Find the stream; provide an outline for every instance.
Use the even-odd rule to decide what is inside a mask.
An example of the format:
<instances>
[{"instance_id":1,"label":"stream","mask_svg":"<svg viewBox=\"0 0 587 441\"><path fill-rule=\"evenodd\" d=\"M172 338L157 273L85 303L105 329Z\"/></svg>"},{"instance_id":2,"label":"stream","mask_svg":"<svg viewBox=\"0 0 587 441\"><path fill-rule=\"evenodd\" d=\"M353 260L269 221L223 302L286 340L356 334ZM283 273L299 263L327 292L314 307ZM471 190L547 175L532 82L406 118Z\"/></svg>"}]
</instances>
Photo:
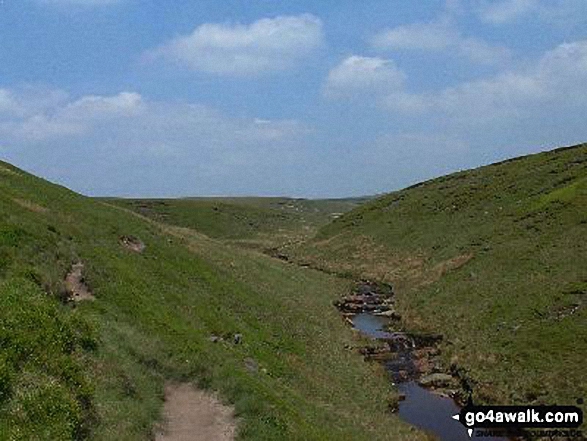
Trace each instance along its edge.
<instances>
[{"instance_id":1,"label":"stream","mask_svg":"<svg viewBox=\"0 0 587 441\"><path fill-rule=\"evenodd\" d=\"M382 361L390 375L392 381L399 391L406 398L399 402L398 414L404 420L412 425L432 434L440 440L445 441L466 441L470 439L465 427L451 417L459 412L460 408L453 399L441 396L419 385L412 374L406 378L405 372L413 374L415 368L411 355L412 349L407 347L403 352L400 348L395 359ZM403 333L395 333L384 330L390 322L388 318L375 315L369 312L363 312L353 316L351 320L355 328L365 335L374 339L393 340L403 337ZM506 441L509 439L502 437L492 437L484 436L480 439L491 441ZM474 439L476 434L472 434Z\"/></svg>"}]
</instances>

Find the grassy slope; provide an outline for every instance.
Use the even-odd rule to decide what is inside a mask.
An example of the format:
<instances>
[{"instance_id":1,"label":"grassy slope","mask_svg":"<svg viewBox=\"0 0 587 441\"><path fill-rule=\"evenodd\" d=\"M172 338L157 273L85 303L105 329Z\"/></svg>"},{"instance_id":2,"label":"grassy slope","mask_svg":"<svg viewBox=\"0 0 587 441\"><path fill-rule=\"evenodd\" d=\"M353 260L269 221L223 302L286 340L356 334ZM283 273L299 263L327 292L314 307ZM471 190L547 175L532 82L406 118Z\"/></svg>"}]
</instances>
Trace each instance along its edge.
<instances>
[{"instance_id":1,"label":"grassy slope","mask_svg":"<svg viewBox=\"0 0 587 441\"><path fill-rule=\"evenodd\" d=\"M412 439L420 436L386 411L386 404L393 396L383 375L373 375L374 366L366 366L355 353L344 348L356 339L331 306L332 299L348 288L343 282L315 271L300 269L246 250L230 248L191 230L162 226L124 209L86 198L0 163L0 440L44 440L89 439L102 440L148 440L162 405L162 385L167 378L186 380L218 390L224 399L235 404L243 439ZM62 304L63 279L71 264L80 259L86 264L86 279L97 300L74 307ZM132 253L118 244L120 235L136 235L147 245L143 254ZM265 371L251 372L244 367L247 356L256 360ZM234 332L244 335L241 346L229 343ZM213 343L208 339L211 334L227 336L227 342Z\"/></svg>"},{"instance_id":2,"label":"grassy slope","mask_svg":"<svg viewBox=\"0 0 587 441\"><path fill-rule=\"evenodd\" d=\"M440 178L384 196L362 206L323 228L314 240L300 248L288 250L298 261L356 277L368 277L392 282L396 285L401 313L412 327L445 333L445 361L464 367L477 383L476 392L479 399L503 402L563 402L571 404L579 397L587 396L587 383L584 378L584 365L587 352L587 189L587 144L525 157Z\"/></svg>"},{"instance_id":3,"label":"grassy slope","mask_svg":"<svg viewBox=\"0 0 587 441\"><path fill-rule=\"evenodd\" d=\"M287 243L294 243L307 239L315 234L318 228L330 222L335 214L347 212L364 202L366 198L312 200L283 198L264 198L244 197L242 198L201 198L179 199L108 199L109 202L128 208L157 221L195 229L213 238L247 247L258 249L268 249Z\"/></svg>"}]
</instances>

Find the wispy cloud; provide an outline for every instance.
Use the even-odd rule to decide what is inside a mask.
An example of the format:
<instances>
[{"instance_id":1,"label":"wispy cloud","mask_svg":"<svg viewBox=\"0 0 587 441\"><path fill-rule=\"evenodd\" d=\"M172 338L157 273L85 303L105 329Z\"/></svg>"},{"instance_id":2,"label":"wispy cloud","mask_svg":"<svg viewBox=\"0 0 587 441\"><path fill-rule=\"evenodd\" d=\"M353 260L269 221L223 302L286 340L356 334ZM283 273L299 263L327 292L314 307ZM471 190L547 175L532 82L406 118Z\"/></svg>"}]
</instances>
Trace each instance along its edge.
<instances>
[{"instance_id":1,"label":"wispy cloud","mask_svg":"<svg viewBox=\"0 0 587 441\"><path fill-rule=\"evenodd\" d=\"M197 181L201 187L192 187L192 194L230 188L237 192L240 178L247 185L253 177L249 176L271 167L285 167L290 159L299 155L305 138L312 130L296 120L231 117L204 105L149 100L135 92L124 92L109 96L91 95L40 106L29 96L31 102L28 106L25 97L17 91L0 88L0 133L7 159L26 150L29 163L38 163L35 167L46 171L50 166L53 171L48 175L82 191L90 190L100 193L134 191L138 188L147 188L150 194L162 194L169 189L163 170L174 169L174 178L180 174L183 180L175 181L171 188L187 188ZM142 177L139 182L124 184L127 176ZM113 181L105 181L100 176L111 176Z\"/></svg>"},{"instance_id":2,"label":"wispy cloud","mask_svg":"<svg viewBox=\"0 0 587 441\"><path fill-rule=\"evenodd\" d=\"M252 118L229 118L203 105L153 101L145 100L140 94L133 92L124 92L110 96L88 95L72 101L54 101L52 106L47 103L41 107L32 97L25 97L7 89L0 89L0 133L6 139L16 140L20 142L42 142L57 138L65 139L72 136L83 137L101 136L106 133L110 140L126 140L120 144L126 149L141 149L141 145L150 144L156 139L158 144L175 144L183 149L190 149L192 138L199 136L212 144L222 139L226 140L226 147L237 140L242 144L286 139L305 131L300 124L292 120L281 120L277 121Z\"/></svg>"},{"instance_id":3,"label":"wispy cloud","mask_svg":"<svg viewBox=\"0 0 587 441\"><path fill-rule=\"evenodd\" d=\"M324 92L326 96L337 97L342 95L346 96L358 93L389 93L394 90L402 88L405 78L405 74L397 68L393 60L389 60L376 57L363 57L354 55L345 59L338 65L329 72L324 88Z\"/></svg>"},{"instance_id":4,"label":"wispy cloud","mask_svg":"<svg viewBox=\"0 0 587 441\"><path fill-rule=\"evenodd\" d=\"M28 86L15 90L0 88L0 119L8 115L16 117L25 117L37 114L54 108L62 104L68 100L68 94L62 90L48 89L41 87L36 87Z\"/></svg>"},{"instance_id":5,"label":"wispy cloud","mask_svg":"<svg viewBox=\"0 0 587 441\"><path fill-rule=\"evenodd\" d=\"M0 136L9 144L32 149L50 149L59 144L59 151L67 151L68 147L95 152L109 153L115 158L170 156L187 159L192 153L208 158L209 163L226 161L233 162L236 158L245 163L263 158L266 153L265 149L276 150L281 145L289 145L307 132L308 128L294 120L266 120L229 117L203 105L150 101L133 92L122 92L112 96L85 96L73 101L58 104L31 112L19 112L17 107L0 107ZM5 89L0 89L0 106L4 103L7 93L15 98L13 102L24 102L22 97Z\"/></svg>"},{"instance_id":6,"label":"wispy cloud","mask_svg":"<svg viewBox=\"0 0 587 441\"><path fill-rule=\"evenodd\" d=\"M519 121L523 118L535 118L552 108L562 110L572 108L587 108L587 92L584 86L587 82L587 40L566 43L546 52L537 60L527 65L524 69L509 69L484 79L471 81L436 91L423 93L411 93L403 82L404 75L391 60L374 59L355 57L346 60L329 74L327 82L330 88L361 88L366 99L376 101L382 109L386 109L400 115L426 115L440 118L447 122L458 124L463 120L468 124L486 124L498 121ZM370 60L362 63L372 68L353 68L352 60ZM365 88L377 93L373 96L365 92Z\"/></svg>"},{"instance_id":7,"label":"wispy cloud","mask_svg":"<svg viewBox=\"0 0 587 441\"><path fill-rule=\"evenodd\" d=\"M240 24L204 24L197 27L191 34L178 37L145 54L145 58L150 59L161 58L184 66L195 71L226 75L255 75L267 72L279 71L290 68L306 57L310 55L323 44L322 20L308 13L297 16L281 16L274 18L265 18L248 25Z\"/></svg>"},{"instance_id":8,"label":"wispy cloud","mask_svg":"<svg viewBox=\"0 0 587 441\"><path fill-rule=\"evenodd\" d=\"M450 17L446 16L431 22L423 23L414 23L383 30L374 36L371 41L372 45L378 50L408 50L431 51L443 51L453 53L467 58L474 62L484 64L498 64L509 60L511 53L507 48L490 44L479 38L463 36L457 29L456 25Z\"/></svg>"},{"instance_id":9,"label":"wispy cloud","mask_svg":"<svg viewBox=\"0 0 587 441\"><path fill-rule=\"evenodd\" d=\"M447 21L439 21L437 22L408 24L389 29L384 30L375 35L372 40L374 46L381 49L402 49L425 50L446 50L460 39L458 32L451 27Z\"/></svg>"},{"instance_id":10,"label":"wispy cloud","mask_svg":"<svg viewBox=\"0 0 587 441\"><path fill-rule=\"evenodd\" d=\"M497 119L501 120L535 116L537 112L543 112L551 106L560 110L575 106L587 107L587 93L583 86L587 81L587 40L570 43L565 43L547 52L532 66L521 71L506 71L486 79L469 82L434 93L420 94L411 94L405 91L398 94L391 94L385 99L387 108L400 112L408 111L437 113L459 120L465 120L471 122L489 122Z\"/></svg>"},{"instance_id":11,"label":"wispy cloud","mask_svg":"<svg viewBox=\"0 0 587 441\"><path fill-rule=\"evenodd\" d=\"M537 9L539 5L538 0L498 0L500 1L488 2L484 2L479 9L479 16L484 21L495 24L502 24L510 22Z\"/></svg>"}]
</instances>

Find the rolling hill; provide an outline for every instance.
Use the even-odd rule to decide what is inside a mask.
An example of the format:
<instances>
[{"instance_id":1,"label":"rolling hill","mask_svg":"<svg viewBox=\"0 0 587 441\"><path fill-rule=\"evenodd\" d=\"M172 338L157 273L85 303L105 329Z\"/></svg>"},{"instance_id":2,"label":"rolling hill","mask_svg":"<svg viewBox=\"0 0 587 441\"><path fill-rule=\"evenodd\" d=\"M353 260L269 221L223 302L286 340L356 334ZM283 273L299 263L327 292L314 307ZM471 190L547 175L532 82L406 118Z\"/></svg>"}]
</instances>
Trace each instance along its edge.
<instances>
[{"instance_id":1,"label":"rolling hill","mask_svg":"<svg viewBox=\"0 0 587 441\"><path fill-rule=\"evenodd\" d=\"M443 355L445 363L469 378L478 401L500 403L575 403L576 399L587 396L587 383L584 379L584 366L587 350L587 146L583 144L519 158L438 178L377 198L324 226L311 241L281 250L298 263L355 279L363 278L388 282L395 286L399 309L405 327L444 334Z\"/></svg>"},{"instance_id":2,"label":"rolling hill","mask_svg":"<svg viewBox=\"0 0 587 441\"><path fill-rule=\"evenodd\" d=\"M297 267L255 252L229 246L192 229L160 224L118 205L85 197L35 177L5 163L0 164L0 440L113 440L152 440L154 426L161 417L164 386L169 381L189 382L218 392L223 401L234 404L240 439L366 439L415 439L422 437L386 409L397 397L380 371L365 364L350 347L358 341L330 304L349 289L348 282L314 271Z\"/></svg>"},{"instance_id":3,"label":"rolling hill","mask_svg":"<svg viewBox=\"0 0 587 441\"><path fill-rule=\"evenodd\" d=\"M266 251L287 244L292 244L307 240L314 236L318 229L344 213L350 211L371 198L365 197L359 198L310 200L279 197L215 197L205 198L162 199L107 199L105 201L128 208L156 221L196 230L212 238L243 247Z\"/></svg>"},{"instance_id":4,"label":"rolling hill","mask_svg":"<svg viewBox=\"0 0 587 441\"><path fill-rule=\"evenodd\" d=\"M440 353L445 366L470 381L477 402L570 404L587 395L583 364L587 350L586 296L587 292L587 148L585 144L519 158L431 180L375 199L313 201L282 198L217 198L124 200L87 198L33 176L2 162L0 167L0 439L150 440L162 413L164 385L171 381L194 383L200 388L218 391L222 400L235 406L240 439L357 439L424 439L426 435L412 429L387 410L398 399L379 366L365 364L352 348L365 343L350 331L331 303L349 291L353 281L364 279L392 283L403 328L444 335ZM288 263L257 252L270 250L288 258Z\"/></svg>"}]
</instances>

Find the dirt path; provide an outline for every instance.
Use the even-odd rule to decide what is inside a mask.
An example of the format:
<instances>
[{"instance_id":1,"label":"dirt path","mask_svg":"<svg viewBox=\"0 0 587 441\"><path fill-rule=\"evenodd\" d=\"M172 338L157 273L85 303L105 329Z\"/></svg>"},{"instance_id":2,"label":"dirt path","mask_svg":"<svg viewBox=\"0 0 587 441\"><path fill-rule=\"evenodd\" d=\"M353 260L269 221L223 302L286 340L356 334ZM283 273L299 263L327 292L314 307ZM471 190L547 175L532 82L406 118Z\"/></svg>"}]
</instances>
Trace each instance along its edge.
<instances>
[{"instance_id":1,"label":"dirt path","mask_svg":"<svg viewBox=\"0 0 587 441\"><path fill-rule=\"evenodd\" d=\"M233 409L220 403L212 394L198 390L188 383L178 385L168 385L165 390L166 400L164 411L165 428L156 435L155 441L233 441L236 433L236 421L233 415Z\"/></svg>"}]
</instances>

